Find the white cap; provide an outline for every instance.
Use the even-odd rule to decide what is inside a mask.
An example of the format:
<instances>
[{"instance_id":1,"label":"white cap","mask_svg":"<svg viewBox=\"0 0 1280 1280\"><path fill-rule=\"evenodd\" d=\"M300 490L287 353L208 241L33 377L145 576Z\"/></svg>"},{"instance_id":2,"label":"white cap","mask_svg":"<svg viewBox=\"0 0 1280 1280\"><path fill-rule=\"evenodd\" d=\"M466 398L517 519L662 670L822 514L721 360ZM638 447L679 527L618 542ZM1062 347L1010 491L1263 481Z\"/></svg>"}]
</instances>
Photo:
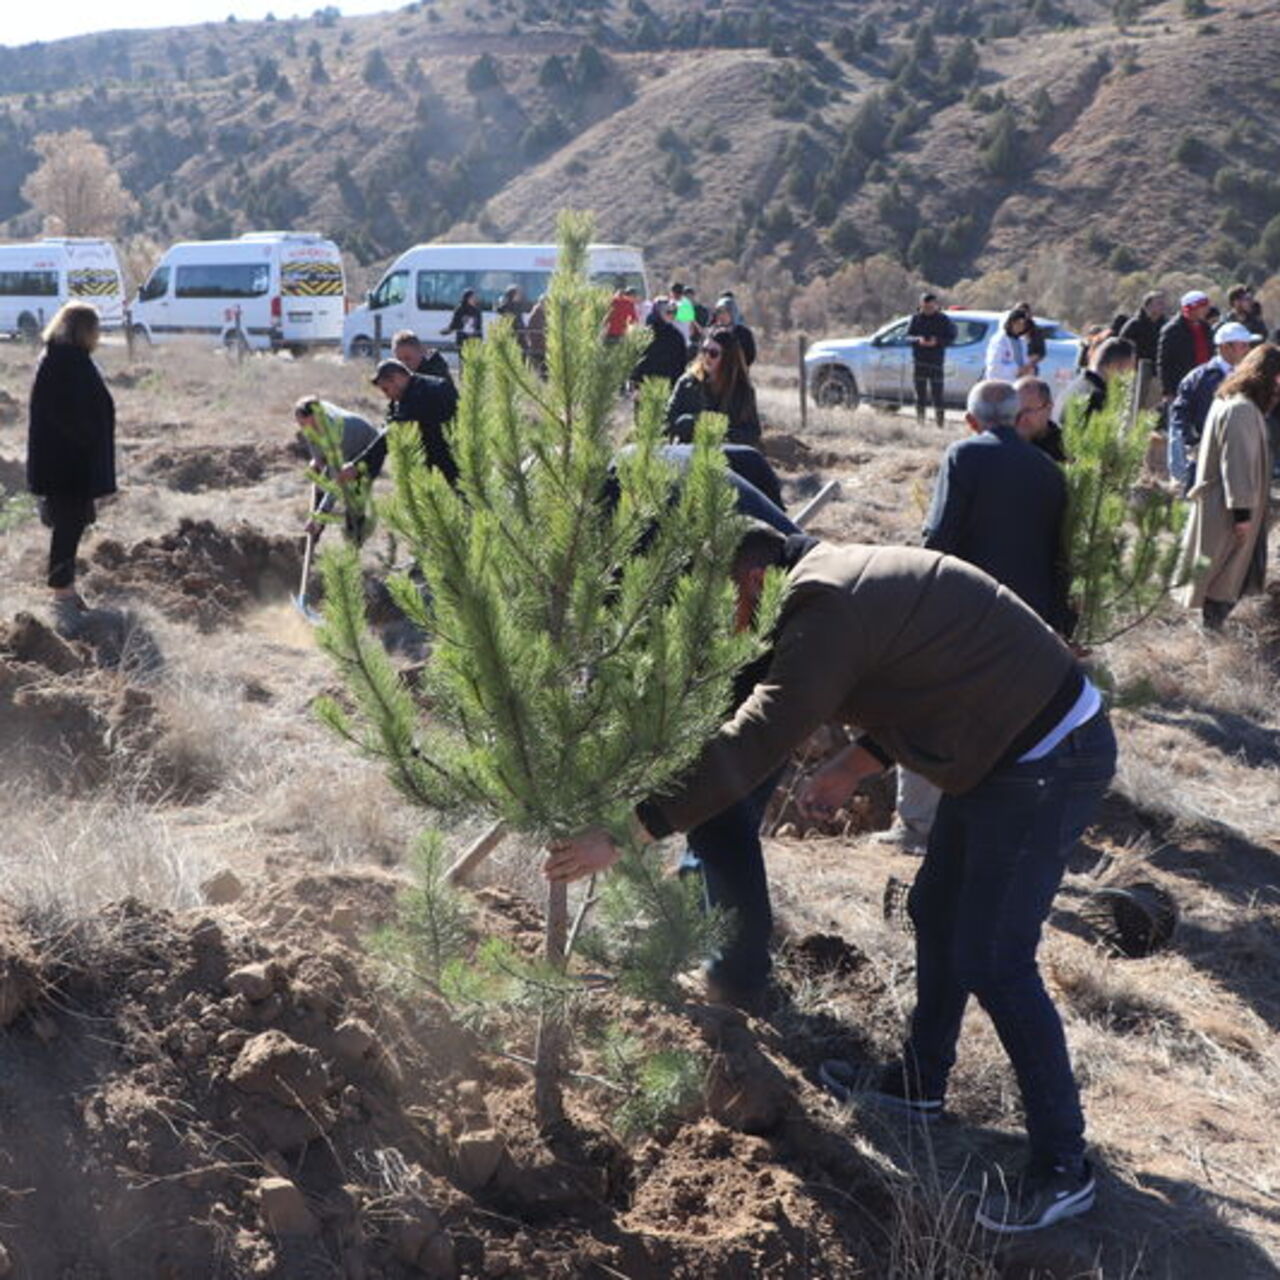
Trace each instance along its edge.
<instances>
[{"instance_id":1,"label":"white cap","mask_svg":"<svg viewBox=\"0 0 1280 1280\"><path fill-rule=\"evenodd\" d=\"M1217 346L1230 342L1239 342L1252 343L1261 341L1261 336L1252 332L1243 324L1237 321L1227 321L1220 325L1215 332L1214 338Z\"/></svg>"}]
</instances>

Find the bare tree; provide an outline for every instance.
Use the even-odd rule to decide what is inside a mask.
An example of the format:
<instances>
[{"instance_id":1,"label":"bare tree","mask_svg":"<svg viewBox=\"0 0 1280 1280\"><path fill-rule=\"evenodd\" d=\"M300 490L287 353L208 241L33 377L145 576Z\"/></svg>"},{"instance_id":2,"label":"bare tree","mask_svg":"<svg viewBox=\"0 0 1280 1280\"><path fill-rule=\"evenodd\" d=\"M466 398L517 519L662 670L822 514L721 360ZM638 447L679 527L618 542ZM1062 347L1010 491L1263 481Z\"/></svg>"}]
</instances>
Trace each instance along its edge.
<instances>
[{"instance_id":1,"label":"bare tree","mask_svg":"<svg viewBox=\"0 0 1280 1280\"><path fill-rule=\"evenodd\" d=\"M117 231L122 220L138 206L112 166L105 149L85 129L73 129L61 134L48 133L37 136L33 144L42 161L23 183L20 194L45 217L45 230L68 235L112 235Z\"/></svg>"}]
</instances>

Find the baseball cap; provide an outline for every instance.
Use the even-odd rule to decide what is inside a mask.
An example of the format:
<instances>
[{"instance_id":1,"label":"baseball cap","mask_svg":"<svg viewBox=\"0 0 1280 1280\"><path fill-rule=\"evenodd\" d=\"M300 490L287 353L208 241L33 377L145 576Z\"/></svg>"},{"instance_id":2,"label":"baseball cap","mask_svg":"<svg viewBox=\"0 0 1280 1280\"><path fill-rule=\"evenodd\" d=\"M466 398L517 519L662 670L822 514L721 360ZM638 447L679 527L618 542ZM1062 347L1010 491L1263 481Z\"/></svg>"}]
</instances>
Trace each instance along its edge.
<instances>
[{"instance_id":1,"label":"baseball cap","mask_svg":"<svg viewBox=\"0 0 1280 1280\"><path fill-rule=\"evenodd\" d=\"M1214 336L1215 344L1220 345L1229 342L1241 342L1252 343L1261 341L1261 336L1252 332L1243 324L1237 321L1227 321L1218 327Z\"/></svg>"},{"instance_id":2,"label":"baseball cap","mask_svg":"<svg viewBox=\"0 0 1280 1280\"><path fill-rule=\"evenodd\" d=\"M395 359L385 359L378 364L370 380L372 384L377 385L388 373L399 372L408 375L412 373L403 362Z\"/></svg>"},{"instance_id":3,"label":"baseball cap","mask_svg":"<svg viewBox=\"0 0 1280 1280\"><path fill-rule=\"evenodd\" d=\"M1207 294L1200 290L1192 290L1182 295L1180 302L1180 306L1186 308L1198 306L1209 302L1210 300Z\"/></svg>"}]
</instances>

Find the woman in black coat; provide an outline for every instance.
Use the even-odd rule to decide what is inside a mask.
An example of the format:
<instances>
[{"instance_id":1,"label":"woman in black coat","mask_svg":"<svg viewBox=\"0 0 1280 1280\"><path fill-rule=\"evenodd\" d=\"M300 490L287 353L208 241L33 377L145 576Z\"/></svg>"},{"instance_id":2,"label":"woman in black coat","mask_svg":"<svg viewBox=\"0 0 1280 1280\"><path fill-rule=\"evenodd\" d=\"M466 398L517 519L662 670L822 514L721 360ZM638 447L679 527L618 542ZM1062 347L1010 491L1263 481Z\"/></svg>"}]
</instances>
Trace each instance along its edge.
<instances>
[{"instance_id":1,"label":"woman in black coat","mask_svg":"<svg viewBox=\"0 0 1280 1280\"><path fill-rule=\"evenodd\" d=\"M630 374L630 383L637 387L647 378L663 378L669 387L684 373L688 360L688 347L683 337L670 321L675 309L666 297L656 298L645 322L652 331L652 339Z\"/></svg>"},{"instance_id":2,"label":"woman in black coat","mask_svg":"<svg viewBox=\"0 0 1280 1280\"><path fill-rule=\"evenodd\" d=\"M95 500L116 493L113 400L92 357L101 335L98 311L88 303L70 302L59 310L43 333L45 348L35 374L30 400L27 469L28 489L40 498L41 519L52 530L47 582L52 591L55 618L61 630L71 630L86 606L75 590L75 560L82 533L96 518Z\"/></svg>"},{"instance_id":3,"label":"woman in black coat","mask_svg":"<svg viewBox=\"0 0 1280 1280\"><path fill-rule=\"evenodd\" d=\"M757 447L762 435L754 389L735 329L723 326L711 329L704 337L698 355L675 385L667 406L668 434L680 443L691 440L692 422L703 412L721 413L729 419L725 442Z\"/></svg>"},{"instance_id":4,"label":"woman in black coat","mask_svg":"<svg viewBox=\"0 0 1280 1280\"><path fill-rule=\"evenodd\" d=\"M466 342L480 340L483 335L483 325L482 312L474 289L468 289L463 292L448 325L440 331L443 335L454 334L460 358Z\"/></svg>"}]
</instances>

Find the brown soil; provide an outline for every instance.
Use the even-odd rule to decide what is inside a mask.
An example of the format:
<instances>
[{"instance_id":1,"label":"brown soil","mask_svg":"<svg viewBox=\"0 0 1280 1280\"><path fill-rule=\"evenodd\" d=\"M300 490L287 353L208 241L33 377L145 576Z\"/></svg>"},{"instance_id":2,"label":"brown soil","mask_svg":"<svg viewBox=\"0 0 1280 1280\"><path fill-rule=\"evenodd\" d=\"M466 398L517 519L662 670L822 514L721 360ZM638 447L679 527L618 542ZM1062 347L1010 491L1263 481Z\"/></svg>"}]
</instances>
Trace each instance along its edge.
<instances>
[{"instance_id":1,"label":"brown soil","mask_svg":"<svg viewBox=\"0 0 1280 1280\"><path fill-rule=\"evenodd\" d=\"M182 519L177 529L158 538L148 538L127 547L113 539L102 539L93 549L87 586L90 593L142 595L171 618L191 623L204 632L229 623L249 606L297 592L303 553L302 539L267 535L242 521L225 528L207 520Z\"/></svg>"},{"instance_id":2,"label":"brown soil","mask_svg":"<svg viewBox=\"0 0 1280 1280\"><path fill-rule=\"evenodd\" d=\"M298 465L286 445L268 446L257 444L242 444L229 446L187 446L162 450L143 461L143 473L149 480L184 493L241 488L257 484L269 474L296 469Z\"/></svg>"},{"instance_id":3,"label":"brown soil","mask_svg":"<svg viewBox=\"0 0 1280 1280\"><path fill-rule=\"evenodd\" d=\"M10 1025L1 1095L6 1135L0 1166L7 1248L29 1275L160 1276L527 1276L729 1277L803 1274L821 1256L825 1276L862 1275L839 1217L810 1186L858 1167L851 1148L807 1119L798 1095L808 1089L792 1068L765 1055L740 1014L698 1006L687 1017L621 1008L667 1044L714 1050L716 1065L703 1111L663 1139L627 1149L601 1120L600 1099L586 1086L570 1094L571 1125L549 1145L535 1132L525 1072L484 1049L430 1000L403 1007L367 985L356 934L388 913L392 882L373 876L307 876L228 908L172 914L126 901L72 927L0 914L0 1013ZM526 935L530 920L516 899L489 895L484 930Z\"/></svg>"}]
</instances>

